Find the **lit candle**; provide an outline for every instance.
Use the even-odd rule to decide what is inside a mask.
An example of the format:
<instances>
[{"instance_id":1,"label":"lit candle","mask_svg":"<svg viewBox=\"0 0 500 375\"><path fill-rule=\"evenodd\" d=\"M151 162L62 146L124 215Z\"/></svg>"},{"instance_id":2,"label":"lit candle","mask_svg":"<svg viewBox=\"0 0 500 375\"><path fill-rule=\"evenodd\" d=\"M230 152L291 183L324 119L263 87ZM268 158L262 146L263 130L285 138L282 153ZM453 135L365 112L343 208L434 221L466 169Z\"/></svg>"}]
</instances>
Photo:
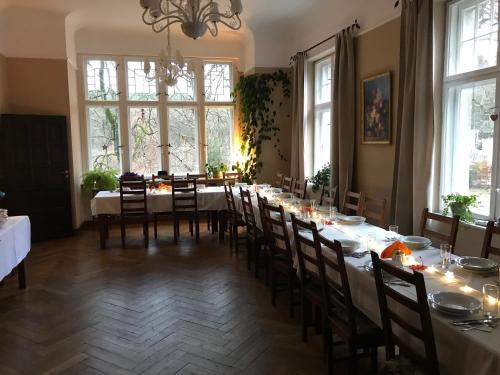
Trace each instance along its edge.
<instances>
[{"instance_id":1,"label":"lit candle","mask_svg":"<svg viewBox=\"0 0 500 375\"><path fill-rule=\"evenodd\" d=\"M435 267L433 265L429 267L426 270L428 273L433 274L437 271Z\"/></svg>"},{"instance_id":2,"label":"lit candle","mask_svg":"<svg viewBox=\"0 0 500 375\"><path fill-rule=\"evenodd\" d=\"M455 281L455 277L453 272L449 271L448 270L445 274L445 279L447 282L451 282Z\"/></svg>"},{"instance_id":3,"label":"lit candle","mask_svg":"<svg viewBox=\"0 0 500 375\"><path fill-rule=\"evenodd\" d=\"M474 289L468 286L469 285L465 285L461 287L460 286L460 290L465 293L471 293Z\"/></svg>"}]
</instances>

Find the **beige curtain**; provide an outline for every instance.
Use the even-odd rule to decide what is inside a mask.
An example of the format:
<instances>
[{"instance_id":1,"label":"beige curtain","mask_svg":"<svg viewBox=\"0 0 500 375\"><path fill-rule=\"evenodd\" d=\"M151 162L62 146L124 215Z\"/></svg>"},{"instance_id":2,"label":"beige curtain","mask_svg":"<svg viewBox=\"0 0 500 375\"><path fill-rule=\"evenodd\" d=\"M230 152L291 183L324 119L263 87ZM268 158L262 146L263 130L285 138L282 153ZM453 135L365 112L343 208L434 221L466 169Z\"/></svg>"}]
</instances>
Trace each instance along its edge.
<instances>
[{"instance_id":1,"label":"beige curtain","mask_svg":"<svg viewBox=\"0 0 500 375\"><path fill-rule=\"evenodd\" d=\"M293 86L292 99L292 118L291 151L291 176L303 180L305 179L304 164L304 91L305 69L305 53L300 52L293 57L293 73L292 82Z\"/></svg>"},{"instance_id":2,"label":"beige curtain","mask_svg":"<svg viewBox=\"0 0 500 375\"><path fill-rule=\"evenodd\" d=\"M355 130L356 126L355 117L356 88L355 71L355 60L353 34L351 29L342 30L336 37L335 44L335 59L333 71L333 99L331 153L332 175L332 186L338 186L339 192L338 196L342 196L345 190L351 188L353 170L355 146Z\"/></svg>"},{"instance_id":3,"label":"beige curtain","mask_svg":"<svg viewBox=\"0 0 500 375\"><path fill-rule=\"evenodd\" d=\"M423 208L429 205L434 130L433 107L433 7L432 0L402 0L400 63L400 75L396 148L396 158L393 194L393 206L395 223L399 225L402 233L417 233L419 222Z\"/></svg>"}]
</instances>

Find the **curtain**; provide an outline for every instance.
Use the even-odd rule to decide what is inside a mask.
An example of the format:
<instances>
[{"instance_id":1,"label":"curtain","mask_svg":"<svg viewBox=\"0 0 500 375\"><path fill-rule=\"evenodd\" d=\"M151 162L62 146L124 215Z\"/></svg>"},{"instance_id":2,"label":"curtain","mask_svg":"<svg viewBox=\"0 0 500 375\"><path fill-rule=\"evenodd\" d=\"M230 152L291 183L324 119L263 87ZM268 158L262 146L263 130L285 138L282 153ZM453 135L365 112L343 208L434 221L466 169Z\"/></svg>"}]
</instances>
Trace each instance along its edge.
<instances>
[{"instance_id":1,"label":"curtain","mask_svg":"<svg viewBox=\"0 0 500 375\"><path fill-rule=\"evenodd\" d=\"M342 196L346 190L351 189L354 162L355 142L355 131L356 125L355 114L356 90L355 67L355 60L353 36L353 31L349 28L342 31L336 36L335 45L335 59L333 71L333 90L332 97L333 101L331 143L332 186L338 186L339 196Z\"/></svg>"},{"instance_id":2,"label":"curtain","mask_svg":"<svg viewBox=\"0 0 500 375\"><path fill-rule=\"evenodd\" d=\"M399 92L395 168L393 194L393 206L395 223L399 225L403 233L417 233L419 223L423 208L429 206L434 130L433 107L433 7L432 0L402 0Z\"/></svg>"},{"instance_id":3,"label":"curtain","mask_svg":"<svg viewBox=\"0 0 500 375\"><path fill-rule=\"evenodd\" d=\"M291 176L303 180L305 179L304 164L304 91L305 69L305 53L299 52L293 58L293 73L292 82L293 86L292 99L292 121L291 144Z\"/></svg>"}]
</instances>

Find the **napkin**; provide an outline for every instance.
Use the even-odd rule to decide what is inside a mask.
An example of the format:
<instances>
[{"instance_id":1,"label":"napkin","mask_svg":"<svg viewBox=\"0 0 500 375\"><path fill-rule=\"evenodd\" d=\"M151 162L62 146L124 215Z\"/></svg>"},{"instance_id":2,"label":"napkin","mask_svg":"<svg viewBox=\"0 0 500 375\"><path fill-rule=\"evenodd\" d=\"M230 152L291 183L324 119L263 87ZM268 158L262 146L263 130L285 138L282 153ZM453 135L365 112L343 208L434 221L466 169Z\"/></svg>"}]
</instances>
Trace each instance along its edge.
<instances>
[{"instance_id":1,"label":"napkin","mask_svg":"<svg viewBox=\"0 0 500 375\"><path fill-rule=\"evenodd\" d=\"M410 255L412 252L406 245L399 241L396 241L393 243L385 249L383 251L381 254L381 258L392 258L393 253L397 250L398 250L402 251L404 255Z\"/></svg>"}]
</instances>

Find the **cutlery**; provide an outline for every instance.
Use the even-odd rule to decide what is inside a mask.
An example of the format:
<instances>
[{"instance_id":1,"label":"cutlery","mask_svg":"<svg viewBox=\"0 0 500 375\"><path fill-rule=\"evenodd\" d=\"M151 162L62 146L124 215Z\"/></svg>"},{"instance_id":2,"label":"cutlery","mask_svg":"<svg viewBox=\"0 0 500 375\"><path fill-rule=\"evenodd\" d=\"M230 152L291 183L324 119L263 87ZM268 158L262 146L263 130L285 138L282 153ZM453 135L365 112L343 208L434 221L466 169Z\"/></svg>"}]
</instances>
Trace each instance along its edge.
<instances>
[{"instance_id":1,"label":"cutlery","mask_svg":"<svg viewBox=\"0 0 500 375\"><path fill-rule=\"evenodd\" d=\"M363 252L352 253L351 256L352 257L358 259L360 259L364 257L369 254L369 251L365 251Z\"/></svg>"},{"instance_id":2,"label":"cutlery","mask_svg":"<svg viewBox=\"0 0 500 375\"><path fill-rule=\"evenodd\" d=\"M386 281L385 284L392 286L396 286L409 287L412 285L405 282L399 281Z\"/></svg>"},{"instance_id":3,"label":"cutlery","mask_svg":"<svg viewBox=\"0 0 500 375\"><path fill-rule=\"evenodd\" d=\"M461 329L461 331L465 331L476 330L483 332L490 333L492 332L492 327L476 326L469 326L471 327L466 327Z\"/></svg>"},{"instance_id":4,"label":"cutlery","mask_svg":"<svg viewBox=\"0 0 500 375\"><path fill-rule=\"evenodd\" d=\"M468 320L454 321L450 323L457 326L466 325L477 325L492 324L496 325L500 323L500 318L494 318L492 319L470 319Z\"/></svg>"}]
</instances>

